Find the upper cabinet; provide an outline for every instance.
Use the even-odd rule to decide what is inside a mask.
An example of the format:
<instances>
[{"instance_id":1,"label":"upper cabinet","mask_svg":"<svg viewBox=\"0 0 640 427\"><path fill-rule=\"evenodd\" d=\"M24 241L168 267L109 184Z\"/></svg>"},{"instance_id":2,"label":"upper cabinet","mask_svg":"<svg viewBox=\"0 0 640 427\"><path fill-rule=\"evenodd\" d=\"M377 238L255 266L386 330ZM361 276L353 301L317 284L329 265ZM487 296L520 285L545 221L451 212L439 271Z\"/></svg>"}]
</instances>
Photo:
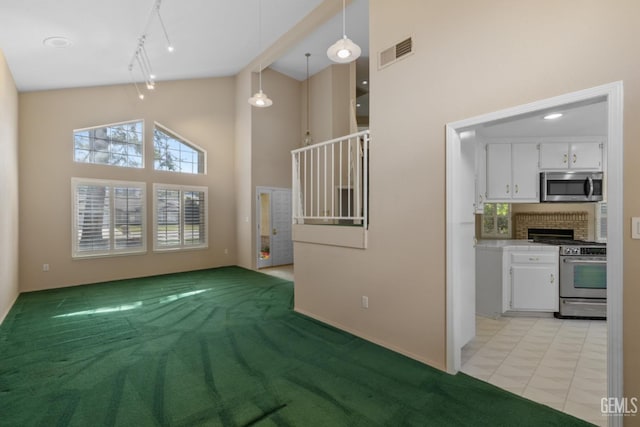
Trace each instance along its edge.
<instances>
[{"instance_id":1,"label":"upper cabinet","mask_svg":"<svg viewBox=\"0 0 640 427\"><path fill-rule=\"evenodd\" d=\"M558 138L544 138L509 139L486 139L478 141L475 153L475 193L474 212L483 213L484 203L539 203L540 171L603 171L606 160L605 142L597 137L590 137L589 139L573 140Z\"/></svg>"},{"instance_id":2,"label":"upper cabinet","mask_svg":"<svg viewBox=\"0 0 640 427\"><path fill-rule=\"evenodd\" d=\"M536 143L487 143L486 148L486 193L485 202L538 202L539 185L538 162L538 149Z\"/></svg>"},{"instance_id":3,"label":"upper cabinet","mask_svg":"<svg viewBox=\"0 0 640 427\"><path fill-rule=\"evenodd\" d=\"M603 144L600 142L546 142L540 144L540 170L585 170L602 171L603 159Z\"/></svg>"}]
</instances>

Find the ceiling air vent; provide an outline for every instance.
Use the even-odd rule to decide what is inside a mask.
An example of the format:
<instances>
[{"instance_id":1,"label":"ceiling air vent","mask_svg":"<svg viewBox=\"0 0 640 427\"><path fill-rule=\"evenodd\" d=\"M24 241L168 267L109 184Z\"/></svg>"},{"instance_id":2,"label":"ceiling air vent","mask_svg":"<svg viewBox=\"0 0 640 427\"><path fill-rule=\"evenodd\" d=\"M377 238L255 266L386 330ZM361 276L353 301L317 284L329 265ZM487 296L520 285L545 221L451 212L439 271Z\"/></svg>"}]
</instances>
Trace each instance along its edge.
<instances>
[{"instance_id":1,"label":"ceiling air vent","mask_svg":"<svg viewBox=\"0 0 640 427\"><path fill-rule=\"evenodd\" d=\"M381 69L386 67L394 63L400 59L412 53L413 53L413 47L412 38L410 37L406 39L383 51L379 53L379 68Z\"/></svg>"}]
</instances>

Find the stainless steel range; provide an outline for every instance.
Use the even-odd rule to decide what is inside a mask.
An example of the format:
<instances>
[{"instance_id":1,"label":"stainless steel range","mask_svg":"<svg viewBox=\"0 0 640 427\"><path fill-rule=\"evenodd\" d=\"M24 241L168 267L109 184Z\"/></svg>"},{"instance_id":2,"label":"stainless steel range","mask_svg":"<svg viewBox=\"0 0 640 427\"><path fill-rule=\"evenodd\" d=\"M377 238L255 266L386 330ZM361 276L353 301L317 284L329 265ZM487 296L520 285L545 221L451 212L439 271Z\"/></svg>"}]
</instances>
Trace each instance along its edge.
<instances>
[{"instance_id":1,"label":"stainless steel range","mask_svg":"<svg viewBox=\"0 0 640 427\"><path fill-rule=\"evenodd\" d=\"M558 316L562 318L568 317L599 318L606 318L607 269L606 244L593 242L571 241L565 241L560 244L559 253L559 270L560 300Z\"/></svg>"},{"instance_id":2,"label":"stainless steel range","mask_svg":"<svg viewBox=\"0 0 640 427\"><path fill-rule=\"evenodd\" d=\"M555 316L561 318L579 318L602 319L606 318L607 269L606 244L602 243L573 240L572 236L573 232L569 230L553 230L535 229L530 231L529 235L535 242L559 246L559 311Z\"/></svg>"}]
</instances>

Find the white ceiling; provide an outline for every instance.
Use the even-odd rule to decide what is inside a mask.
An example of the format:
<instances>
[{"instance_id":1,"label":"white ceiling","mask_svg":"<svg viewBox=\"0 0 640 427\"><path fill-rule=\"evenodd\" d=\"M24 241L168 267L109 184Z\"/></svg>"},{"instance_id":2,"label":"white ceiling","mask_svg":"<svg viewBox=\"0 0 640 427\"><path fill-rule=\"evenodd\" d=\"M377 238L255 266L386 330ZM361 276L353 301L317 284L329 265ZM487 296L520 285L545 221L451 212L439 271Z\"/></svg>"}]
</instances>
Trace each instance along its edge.
<instances>
[{"instance_id":1,"label":"white ceiling","mask_svg":"<svg viewBox=\"0 0 640 427\"><path fill-rule=\"evenodd\" d=\"M158 81L207 77L234 76L260 54L260 43L264 51L324 0L262 0L262 29L261 44L258 27L258 0L162 0L160 12L176 52L168 53L160 24L156 16L150 17L156 0L0 0L0 47L4 52L19 91L28 91L125 83L132 82L128 67L138 43L138 38L148 26L148 38L145 46ZM306 74L306 52L311 53L310 68L312 75L329 65L325 50L342 35L342 16L341 12L273 64L271 68L303 81ZM347 8L346 34L363 48L363 56L368 56L368 0L354 0ZM45 47L42 40L53 36L64 36L73 42L68 48ZM135 68L135 80L143 79Z\"/></svg>"},{"instance_id":2,"label":"white ceiling","mask_svg":"<svg viewBox=\"0 0 640 427\"><path fill-rule=\"evenodd\" d=\"M538 111L518 117L485 124L475 129L475 135L491 138L536 137L569 137L592 136L607 136L607 102L603 99L596 99L591 101L567 105L550 110ZM564 115L556 120L544 120L544 116L553 112L559 112Z\"/></svg>"}]
</instances>

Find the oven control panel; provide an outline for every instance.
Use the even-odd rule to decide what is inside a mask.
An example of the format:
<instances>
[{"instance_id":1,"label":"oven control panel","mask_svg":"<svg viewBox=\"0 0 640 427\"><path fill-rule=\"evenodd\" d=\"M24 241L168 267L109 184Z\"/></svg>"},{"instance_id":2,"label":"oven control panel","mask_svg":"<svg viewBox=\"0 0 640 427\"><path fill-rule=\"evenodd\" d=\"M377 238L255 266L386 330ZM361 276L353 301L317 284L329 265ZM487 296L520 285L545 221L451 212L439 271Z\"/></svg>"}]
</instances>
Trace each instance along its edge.
<instances>
[{"instance_id":1,"label":"oven control panel","mask_svg":"<svg viewBox=\"0 0 640 427\"><path fill-rule=\"evenodd\" d=\"M560 254L567 256L576 256L585 255L598 256L596 255L606 256L606 247L596 247L574 246L564 246L560 248Z\"/></svg>"}]
</instances>

